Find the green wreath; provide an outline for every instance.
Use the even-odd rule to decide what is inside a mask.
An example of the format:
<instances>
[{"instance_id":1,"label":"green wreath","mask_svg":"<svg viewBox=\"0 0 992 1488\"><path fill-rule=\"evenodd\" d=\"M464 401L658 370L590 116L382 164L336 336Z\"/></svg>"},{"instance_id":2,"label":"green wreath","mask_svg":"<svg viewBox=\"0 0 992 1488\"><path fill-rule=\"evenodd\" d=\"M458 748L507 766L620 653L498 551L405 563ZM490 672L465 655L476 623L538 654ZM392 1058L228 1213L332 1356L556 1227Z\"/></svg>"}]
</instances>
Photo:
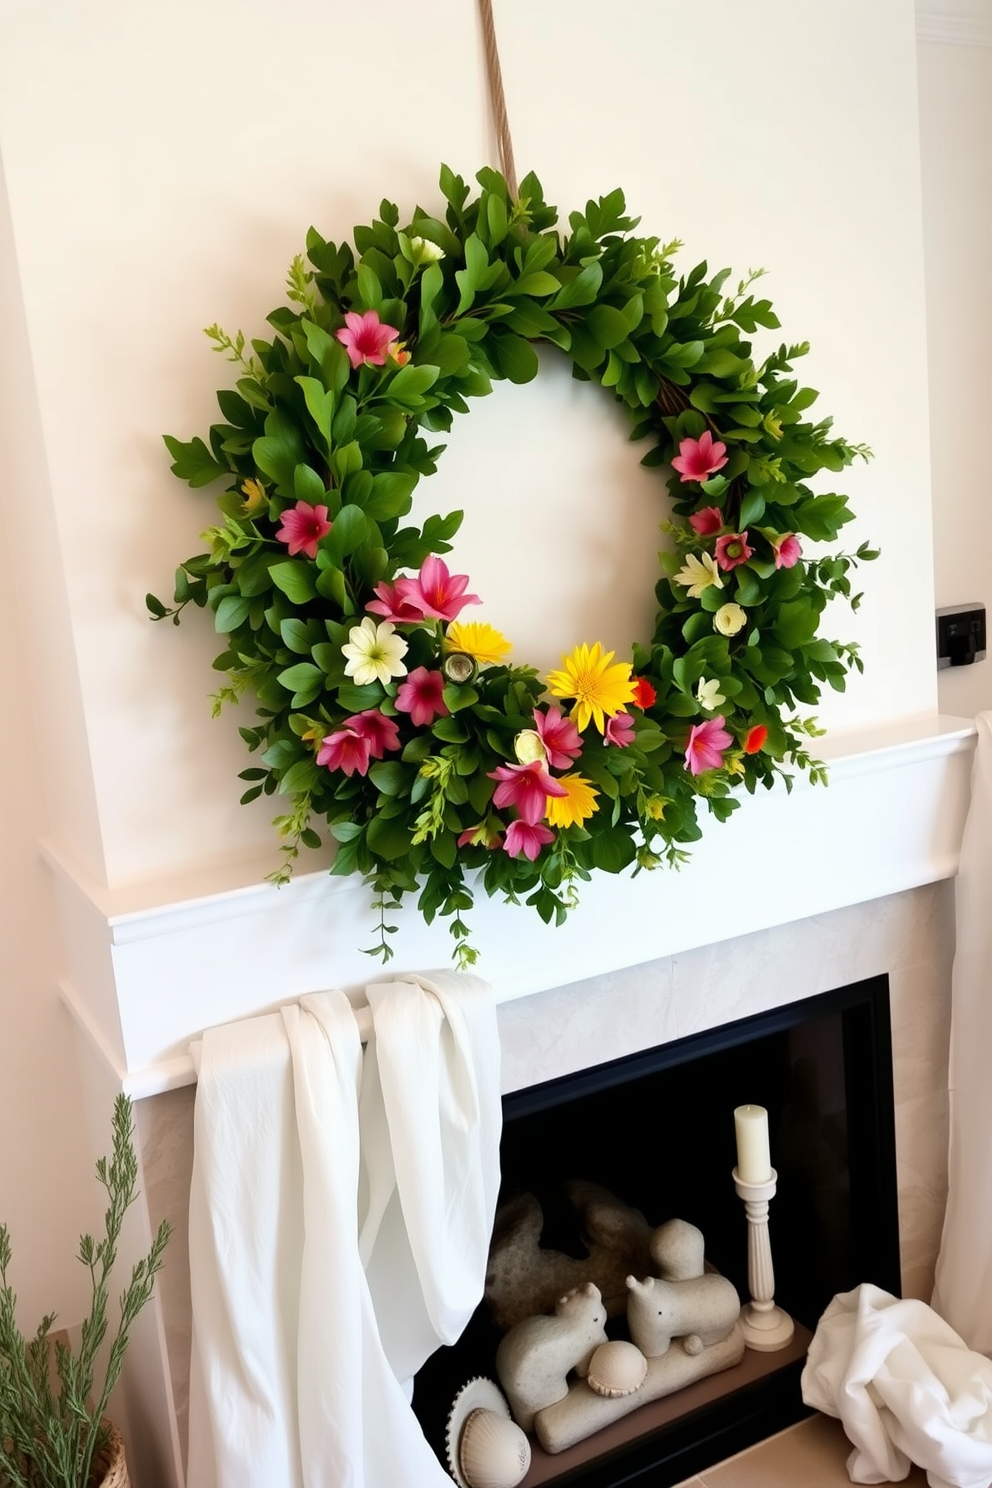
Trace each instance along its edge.
<instances>
[{"instance_id":1,"label":"green wreath","mask_svg":"<svg viewBox=\"0 0 992 1488\"><path fill-rule=\"evenodd\" d=\"M259 762L241 772L245 802L277 791L292 804L275 822L285 856L274 880L286 880L301 846L320 846L313 821L323 817L338 845L332 873L361 873L374 887L381 934L370 953L390 957L388 912L411 892L426 920L448 916L460 966L475 960L464 916L474 900L468 872L488 894L532 905L544 921L560 923L594 868L614 873L679 863L699 835L698 800L723 821L736 806L735 788L770 787L788 764L825 778L805 746L817 728L794 707L816 704L823 682L841 690L858 648L817 637L821 614L831 595L851 596L850 570L873 551L812 557L801 542L830 542L852 515L843 494L815 494L806 482L822 470L838 471L869 451L831 435L831 420L806 421L817 394L794 379L791 365L808 347L783 345L756 366L744 336L780 325L768 301L753 294L754 273L729 295L704 262L679 279L670 261L679 244L636 236L619 189L571 215L564 235L533 174L513 201L497 171L479 171L480 194L444 166L439 183L448 204L442 221L418 209L401 229L396 205L383 201L378 219L338 247L312 230L288 277L289 306L271 313L272 340L231 339L215 325L206 332L244 374L217 397L224 421L189 443L166 437L175 475L197 488L224 479L220 523L203 535L210 547L179 566L173 608L148 595L151 616L178 620L185 605L209 606L226 647L213 666L228 675L214 709L250 690L258 722L239 731ZM559 346L579 379L598 381L630 410L633 439L651 442L642 463L660 468L671 498L654 636L622 663L587 639L546 678L512 658L510 642L463 612L478 599L444 561L463 514L431 515L420 528L402 523L419 479L433 472L443 447L428 441L501 378L524 384L536 375L538 342Z\"/></svg>"}]
</instances>

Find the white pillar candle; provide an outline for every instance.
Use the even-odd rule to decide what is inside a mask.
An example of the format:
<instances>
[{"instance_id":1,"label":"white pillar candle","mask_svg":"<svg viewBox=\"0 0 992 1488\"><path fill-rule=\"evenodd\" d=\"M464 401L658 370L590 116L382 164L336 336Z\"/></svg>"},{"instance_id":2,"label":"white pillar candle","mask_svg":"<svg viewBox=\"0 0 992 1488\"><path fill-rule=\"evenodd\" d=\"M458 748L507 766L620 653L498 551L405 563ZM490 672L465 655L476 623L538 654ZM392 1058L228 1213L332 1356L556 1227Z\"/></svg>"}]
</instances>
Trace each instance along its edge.
<instances>
[{"instance_id":1,"label":"white pillar candle","mask_svg":"<svg viewBox=\"0 0 992 1488\"><path fill-rule=\"evenodd\" d=\"M740 1181L747 1183L763 1183L770 1180L772 1172L770 1154L767 1110L761 1106L747 1104L736 1108L734 1112L737 1148L737 1168Z\"/></svg>"}]
</instances>

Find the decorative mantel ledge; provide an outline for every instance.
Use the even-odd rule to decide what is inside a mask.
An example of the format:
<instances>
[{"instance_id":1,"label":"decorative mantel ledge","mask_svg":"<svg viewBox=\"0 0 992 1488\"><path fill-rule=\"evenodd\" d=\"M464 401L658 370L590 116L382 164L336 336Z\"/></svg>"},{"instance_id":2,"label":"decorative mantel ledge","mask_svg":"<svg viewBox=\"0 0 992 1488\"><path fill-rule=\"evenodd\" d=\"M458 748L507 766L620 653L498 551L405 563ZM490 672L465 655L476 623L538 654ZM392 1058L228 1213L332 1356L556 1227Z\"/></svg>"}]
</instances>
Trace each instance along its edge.
<instances>
[{"instance_id":1,"label":"decorative mantel ledge","mask_svg":"<svg viewBox=\"0 0 992 1488\"><path fill-rule=\"evenodd\" d=\"M562 928L545 927L531 910L480 898L471 914L472 940L481 953L478 969L504 1001L920 886L955 874L968 801L975 726L970 719L928 717L818 740L818 752L831 766L826 790L798 779L791 794L781 789L746 798L727 825L710 824L686 868L615 877L599 874L581 888L581 904ZM42 847L54 876L66 965L61 995L93 1046L129 1094L138 1098L194 1081L188 1045L204 1028L273 1007L329 985L356 989L386 974L449 964L451 944L446 925L425 926L414 910L399 912L395 959L386 971L359 950L375 939L369 892L358 879L334 879L323 871L303 873L281 890L263 881L276 853L217 873L111 891L91 885L50 842Z\"/></svg>"}]
</instances>

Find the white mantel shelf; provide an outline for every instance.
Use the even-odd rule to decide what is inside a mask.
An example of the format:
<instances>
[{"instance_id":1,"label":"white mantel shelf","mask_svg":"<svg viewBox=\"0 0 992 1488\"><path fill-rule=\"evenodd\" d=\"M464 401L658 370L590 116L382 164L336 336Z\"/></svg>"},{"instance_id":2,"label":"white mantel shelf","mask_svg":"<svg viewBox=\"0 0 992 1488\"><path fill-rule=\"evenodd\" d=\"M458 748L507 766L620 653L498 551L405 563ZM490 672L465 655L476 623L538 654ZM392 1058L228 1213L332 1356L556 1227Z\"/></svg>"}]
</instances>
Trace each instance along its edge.
<instances>
[{"instance_id":1,"label":"white mantel shelf","mask_svg":"<svg viewBox=\"0 0 992 1488\"><path fill-rule=\"evenodd\" d=\"M816 741L817 751L830 765L830 785L823 789L798 778L790 795L780 788L742 799L742 806L725 826L711 821L683 870L614 876L599 874L581 888L581 904L562 928L544 927L532 910L480 898L470 918L480 971L504 1001L954 876L969 797L975 726L970 719L929 717ZM188 1043L207 1027L284 1004L308 992L336 985L353 991L386 975L450 964L451 942L445 925L425 926L414 908L389 917L400 926L388 971L360 951L375 940L369 890L357 879L333 879L325 871L302 873L283 889L263 882L277 855L174 881L109 891L89 883L50 842L42 848L53 873L65 946L64 1002L128 1094L139 1097L193 1082Z\"/></svg>"}]
</instances>

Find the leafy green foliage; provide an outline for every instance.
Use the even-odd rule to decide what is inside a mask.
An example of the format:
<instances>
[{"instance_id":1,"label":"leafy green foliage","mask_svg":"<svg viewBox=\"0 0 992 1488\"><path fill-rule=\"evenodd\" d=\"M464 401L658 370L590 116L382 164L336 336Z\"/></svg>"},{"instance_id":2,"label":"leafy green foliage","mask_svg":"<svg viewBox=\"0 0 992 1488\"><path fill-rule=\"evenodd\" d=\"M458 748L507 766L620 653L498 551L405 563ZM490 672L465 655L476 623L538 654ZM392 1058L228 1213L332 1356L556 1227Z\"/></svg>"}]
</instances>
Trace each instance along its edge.
<instances>
[{"instance_id":1,"label":"leafy green foliage","mask_svg":"<svg viewBox=\"0 0 992 1488\"><path fill-rule=\"evenodd\" d=\"M313 228L288 274L288 304L267 317L272 337L252 341L209 327L213 347L239 368L237 387L217 394L222 418L204 439L166 439L176 475L196 488L223 479L220 524L203 535L210 548L180 565L172 607L148 595L150 617L177 621L187 604L210 609L226 647L213 665L227 675L215 706L251 691L259 723L240 732L260 763L243 773L245 801L279 792L291 805L274 823L284 842L283 880L301 848L320 841L310 822L323 818L338 846L333 872L363 874L374 887L381 928L376 954L389 957L387 915L411 892L425 918L448 917L462 966L472 961L464 915L472 903L465 870L479 870L484 891L532 906L546 922L560 923L589 872L676 866L699 835L698 805L723 821L737 805L733 790L789 780L788 765L824 776L804 747L810 725L793 714L861 665L856 647L819 636L825 604L835 595L857 604L849 575L875 552L800 554L801 541L831 545L852 515L844 495L816 490L811 481L869 455L808 415L818 395L793 374L806 344L784 344L756 363L747 336L780 328L770 302L754 291L762 271L750 272L733 291L702 262L680 277L671 259L681 245L638 236L619 189L570 214L566 233L532 173L512 201L498 172L479 171L479 191L442 166L443 215L416 208L407 223L389 201L349 244L328 242ZM536 342L557 345L579 379L599 382L627 411L645 463L667 483L671 553L661 554L657 621L649 646L634 646L633 665L657 696L636 714L635 739L619 748L587 729L578 768L598 793L595 813L558 830L534 861L500 850L508 817L493 808L494 770L516 760L515 740L547 703L544 683L530 668L491 664L443 691L447 714L420 728L396 704L398 679L354 687L341 650L379 585L450 551L462 514L430 515L420 527L406 524L418 481L434 472L442 447L430 441L499 379L525 383L537 373ZM399 755L350 774L315 764L321 742L365 710L377 711L399 727ZM385 355L353 367L340 335L351 312L370 313L397 332ZM685 753L694 727L718 715L732 736L719 767L690 774ZM275 535L298 501L328 514L313 558ZM400 625L409 643L408 668L441 666L446 627L429 623ZM699 479L681 480L671 460L708 434L724 453ZM747 537L747 558L723 568L715 534ZM721 578L692 594L684 565L706 558ZM700 533L688 519L717 508L718 529ZM720 625L729 604L744 618L736 629Z\"/></svg>"},{"instance_id":2,"label":"leafy green foliage","mask_svg":"<svg viewBox=\"0 0 992 1488\"><path fill-rule=\"evenodd\" d=\"M132 1324L149 1299L170 1232L168 1221L162 1221L147 1254L134 1265L129 1283L120 1298L119 1322L107 1345L109 1288L125 1213L136 1197L137 1161L133 1147L130 1100L120 1094L114 1104L112 1157L98 1160L95 1174L109 1196L103 1237L81 1236L78 1257L91 1276L91 1302L76 1352L50 1337L56 1315L45 1315L30 1340L21 1335L16 1322L16 1297L6 1277L11 1260L11 1242L6 1224L0 1224L0 1481L12 1488L90 1488L92 1463L107 1442L107 1429L103 1420L109 1397L120 1376Z\"/></svg>"}]
</instances>

